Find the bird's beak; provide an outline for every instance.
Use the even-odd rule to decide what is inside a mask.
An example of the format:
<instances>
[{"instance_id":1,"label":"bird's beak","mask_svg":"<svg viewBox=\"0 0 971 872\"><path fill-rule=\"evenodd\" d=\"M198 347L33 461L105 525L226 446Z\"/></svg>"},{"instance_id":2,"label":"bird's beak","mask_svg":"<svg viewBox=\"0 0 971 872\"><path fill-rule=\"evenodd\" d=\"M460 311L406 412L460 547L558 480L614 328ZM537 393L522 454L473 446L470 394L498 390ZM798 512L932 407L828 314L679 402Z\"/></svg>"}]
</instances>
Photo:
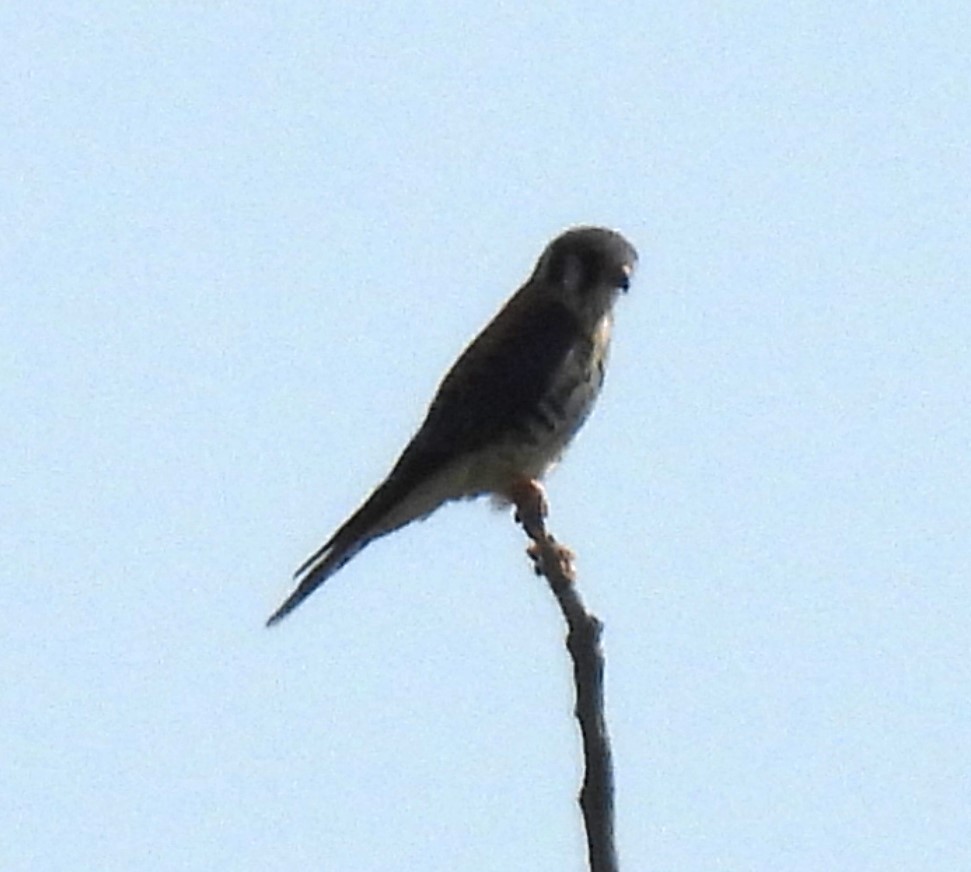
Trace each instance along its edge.
<instances>
[{"instance_id":1,"label":"bird's beak","mask_svg":"<svg viewBox=\"0 0 971 872\"><path fill-rule=\"evenodd\" d=\"M618 287L625 293L629 290L630 282L634 269L633 264L624 264L621 268L621 276L618 282Z\"/></svg>"}]
</instances>

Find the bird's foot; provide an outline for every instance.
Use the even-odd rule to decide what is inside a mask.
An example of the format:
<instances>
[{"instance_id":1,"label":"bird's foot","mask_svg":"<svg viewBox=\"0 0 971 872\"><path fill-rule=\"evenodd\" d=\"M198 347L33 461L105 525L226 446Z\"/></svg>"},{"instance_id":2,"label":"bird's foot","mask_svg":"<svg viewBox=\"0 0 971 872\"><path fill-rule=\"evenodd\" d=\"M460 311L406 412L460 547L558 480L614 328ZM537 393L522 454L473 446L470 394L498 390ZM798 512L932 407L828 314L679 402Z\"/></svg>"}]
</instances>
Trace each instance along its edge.
<instances>
[{"instance_id":1,"label":"bird's foot","mask_svg":"<svg viewBox=\"0 0 971 872\"><path fill-rule=\"evenodd\" d=\"M567 546L557 542L551 534L547 534L545 543L533 542L527 547L527 556L532 560L534 572L538 575L548 575L545 560L554 560L558 576L568 581L574 581L576 573L574 562L577 554Z\"/></svg>"},{"instance_id":2,"label":"bird's foot","mask_svg":"<svg viewBox=\"0 0 971 872\"><path fill-rule=\"evenodd\" d=\"M515 504L515 519L523 528L532 541L527 548L527 555L531 560L536 574L559 578L565 583L575 579L574 552L557 541L546 529L545 520L550 509L542 484L537 479L522 479L513 483L506 495Z\"/></svg>"}]
</instances>

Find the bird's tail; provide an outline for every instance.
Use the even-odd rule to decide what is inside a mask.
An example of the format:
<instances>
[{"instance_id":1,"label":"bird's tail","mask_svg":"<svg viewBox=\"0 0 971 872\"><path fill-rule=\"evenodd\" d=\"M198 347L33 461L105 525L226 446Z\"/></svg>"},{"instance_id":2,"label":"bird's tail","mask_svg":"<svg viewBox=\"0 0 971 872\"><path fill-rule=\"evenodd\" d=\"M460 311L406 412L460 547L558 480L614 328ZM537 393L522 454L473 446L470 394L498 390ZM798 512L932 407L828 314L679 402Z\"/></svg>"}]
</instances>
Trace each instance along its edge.
<instances>
[{"instance_id":1,"label":"bird's tail","mask_svg":"<svg viewBox=\"0 0 971 872\"><path fill-rule=\"evenodd\" d=\"M312 555L295 571L294 578L298 583L296 588L278 609L268 618L266 626L272 626L288 615L330 577L340 569L372 541L402 526L420 515L412 512L395 514L394 508L402 503L409 493L409 486L399 478L392 476L382 484L321 548Z\"/></svg>"},{"instance_id":2,"label":"bird's tail","mask_svg":"<svg viewBox=\"0 0 971 872\"><path fill-rule=\"evenodd\" d=\"M267 620L266 626L270 627L279 622L297 607L331 576L355 556L370 542L373 537L355 536L350 524L357 516L355 515L324 545L301 565L293 576L299 584L283 603Z\"/></svg>"}]
</instances>

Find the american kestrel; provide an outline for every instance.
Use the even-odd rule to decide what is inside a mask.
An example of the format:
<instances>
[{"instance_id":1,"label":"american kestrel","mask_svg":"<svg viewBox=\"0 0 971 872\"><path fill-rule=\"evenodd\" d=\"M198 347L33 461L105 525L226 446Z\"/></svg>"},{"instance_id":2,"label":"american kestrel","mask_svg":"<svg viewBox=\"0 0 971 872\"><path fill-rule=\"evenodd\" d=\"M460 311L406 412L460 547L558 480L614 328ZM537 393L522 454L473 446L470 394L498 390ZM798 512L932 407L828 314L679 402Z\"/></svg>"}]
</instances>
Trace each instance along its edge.
<instances>
[{"instance_id":1,"label":"american kestrel","mask_svg":"<svg viewBox=\"0 0 971 872\"><path fill-rule=\"evenodd\" d=\"M440 385L422 425L388 475L364 503L296 572L297 588L267 621L270 626L283 618L373 540L427 516L448 501L489 494L517 505L524 493L542 493L540 483L589 415L602 386L611 331L613 306L620 292L626 291L638 258L634 247L618 232L598 227L576 227L561 234L544 249L531 276L459 357Z\"/></svg>"}]
</instances>

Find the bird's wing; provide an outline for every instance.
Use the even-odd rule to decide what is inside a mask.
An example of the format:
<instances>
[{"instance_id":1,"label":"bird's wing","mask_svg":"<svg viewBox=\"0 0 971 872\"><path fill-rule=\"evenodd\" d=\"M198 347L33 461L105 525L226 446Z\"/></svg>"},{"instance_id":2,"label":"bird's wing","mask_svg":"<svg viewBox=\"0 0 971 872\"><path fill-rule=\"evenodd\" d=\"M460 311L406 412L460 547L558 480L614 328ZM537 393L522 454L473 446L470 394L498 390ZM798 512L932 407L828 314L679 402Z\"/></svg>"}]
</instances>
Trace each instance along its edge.
<instances>
[{"instance_id":1,"label":"bird's wing","mask_svg":"<svg viewBox=\"0 0 971 872\"><path fill-rule=\"evenodd\" d=\"M393 473L422 476L458 457L502 440L508 435L523 432L569 353L583 338L579 322L568 308L554 300L537 305L515 306L520 300L517 295L466 349L441 383L420 431L401 457Z\"/></svg>"}]
</instances>

